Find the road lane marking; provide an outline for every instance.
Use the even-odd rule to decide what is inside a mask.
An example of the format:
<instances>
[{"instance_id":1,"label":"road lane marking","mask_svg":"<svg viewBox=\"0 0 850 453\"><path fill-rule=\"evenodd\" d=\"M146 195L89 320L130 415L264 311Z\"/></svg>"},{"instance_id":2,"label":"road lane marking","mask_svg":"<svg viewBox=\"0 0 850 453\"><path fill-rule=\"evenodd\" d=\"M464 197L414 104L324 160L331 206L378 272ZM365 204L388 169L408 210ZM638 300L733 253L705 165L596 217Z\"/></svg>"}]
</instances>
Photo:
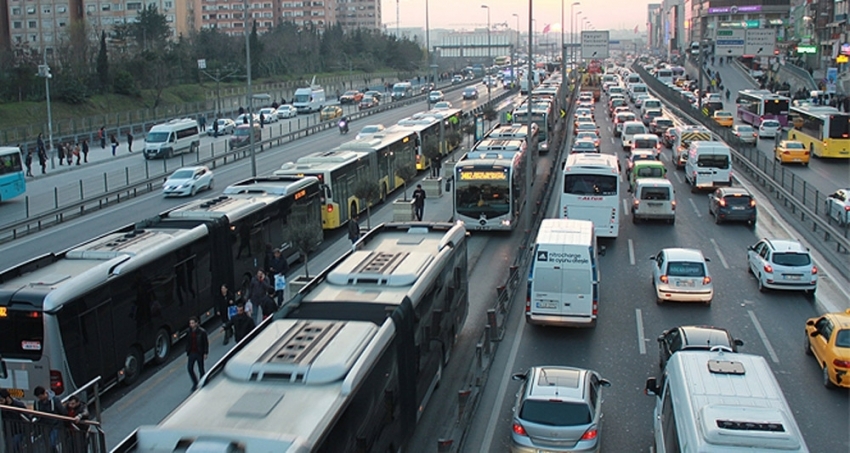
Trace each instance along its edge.
<instances>
[{"instance_id":1,"label":"road lane marking","mask_svg":"<svg viewBox=\"0 0 850 453\"><path fill-rule=\"evenodd\" d=\"M774 363L779 363L779 359L774 350L764 331L761 326L756 316L752 310L748 310L748 314L756 329L771 358Z\"/></svg>"},{"instance_id":2,"label":"road lane marking","mask_svg":"<svg viewBox=\"0 0 850 453\"><path fill-rule=\"evenodd\" d=\"M692 198L687 199L692 206L698 218L702 216L702 215L696 205Z\"/></svg>"},{"instance_id":3,"label":"road lane marking","mask_svg":"<svg viewBox=\"0 0 850 453\"><path fill-rule=\"evenodd\" d=\"M674 172L674 177L677 179L678 183L683 184L684 182L684 181L681 176L678 172Z\"/></svg>"},{"instance_id":4,"label":"road lane marking","mask_svg":"<svg viewBox=\"0 0 850 453\"><path fill-rule=\"evenodd\" d=\"M634 251L633 240L632 239L628 239L628 243L629 259L631 265L635 265L635 256Z\"/></svg>"},{"instance_id":5,"label":"road lane marking","mask_svg":"<svg viewBox=\"0 0 850 453\"><path fill-rule=\"evenodd\" d=\"M615 142L613 137L610 138L611 144L612 144L616 143Z\"/></svg>"},{"instance_id":6,"label":"road lane marking","mask_svg":"<svg viewBox=\"0 0 850 453\"><path fill-rule=\"evenodd\" d=\"M623 205L623 214L624 216L628 216L630 212L628 205L628 201L627 199L623 199L622 201Z\"/></svg>"},{"instance_id":7,"label":"road lane marking","mask_svg":"<svg viewBox=\"0 0 850 453\"><path fill-rule=\"evenodd\" d=\"M729 266L724 256L715 240L712 238L710 238L710 242L711 242L724 268L729 269Z\"/></svg>"},{"instance_id":8,"label":"road lane marking","mask_svg":"<svg viewBox=\"0 0 850 453\"><path fill-rule=\"evenodd\" d=\"M645 343L647 340L645 339L643 323L642 322L642 314L641 309L636 309L636 319L637 329L638 343L639 351L641 355L646 355L646 347Z\"/></svg>"}]
</instances>

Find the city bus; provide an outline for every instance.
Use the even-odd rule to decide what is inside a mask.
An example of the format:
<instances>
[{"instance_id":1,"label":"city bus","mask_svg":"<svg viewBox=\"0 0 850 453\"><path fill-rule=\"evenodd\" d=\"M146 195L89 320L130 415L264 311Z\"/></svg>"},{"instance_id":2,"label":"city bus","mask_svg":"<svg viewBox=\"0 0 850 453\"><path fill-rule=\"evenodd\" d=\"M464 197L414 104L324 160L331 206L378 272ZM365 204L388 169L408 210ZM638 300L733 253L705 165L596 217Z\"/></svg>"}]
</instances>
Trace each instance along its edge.
<instances>
[{"instance_id":1,"label":"city bus","mask_svg":"<svg viewBox=\"0 0 850 453\"><path fill-rule=\"evenodd\" d=\"M513 123L509 124L500 124L494 127L486 134L485 138L492 139L517 139L527 141L530 154L531 152L532 159L536 159L539 149L539 128L536 123L532 123L532 128L531 139L528 141L528 128L527 123Z\"/></svg>"},{"instance_id":2,"label":"city bus","mask_svg":"<svg viewBox=\"0 0 850 453\"><path fill-rule=\"evenodd\" d=\"M549 151L549 139L553 129L551 124L553 111L552 108L552 103L547 100L537 100L532 102L531 118L531 122L537 125L539 129L538 136L538 152L545 153ZM513 123L524 124L528 124L528 108L527 104L523 104L513 112L512 117Z\"/></svg>"},{"instance_id":3,"label":"city bus","mask_svg":"<svg viewBox=\"0 0 850 453\"><path fill-rule=\"evenodd\" d=\"M145 363L165 364L174 344L187 333L189 317L195 316L204 322L214 317L221 283L234 288L255 272L265 253L265 244L283 248L295 230L318 231L317 241L321 241L320 188L316 178L269 177L253 179L236 185L251 188L206 200L198 200L176 210L116 230L57 254L49 253L0 272L0 354L9 373L0 382L13 395L31 403L35 386L47 386L62 398L100 375L103 389L122 382L129 385L138 379Z\"/></svg>"},{"instance_id":4,"label":"city bus","mask_svg":"<svg viewBox=\"0 0 850 453\"><path fill-rule=\"evenodd\" d=\"M324 229L329 230L341 227L354 215L365 211L368 204L386 200L387 195L403 185L403 181L397 174L398 169L409 166L415 167L416 157L416 133L411 131L386 129L382 132L343 144L329 151L319 151L303 157L294 162L286 162L273 174L296 176L314 176L320 180L323 195L322 224ZM379 200L361 200L355 196L355 190L362 181L378 182L379 186Z\"/></svg>"},{"instance_id":5,"label":"city bus","mask_svg":"<svg viewBox=\"0 0 850 453\"><path fill-rule=\"evenodd\" d=\"M617 238L620 220L620 213L619 194L620 190L619 171L619 164L616 156L605 154L583 153L569 155L565 164L563 174L563 190L561 194L559 217L577 220L589 220L593 222L597 237Z\"/></svg>"},{"instance_id":6,"label":"city bus","mask_svg":"<svg viewBox=\"0 0 850 453\"><path fill-rule=\"evenodd\" d=\"M462 115L462 109L450 109L448 110L433 110L426 112L414 114L413 116L400 120L397 124L387 129L393 131L408 131L416 134L416 167L418 171L422 171L430 167L431 163L425 156L423 152L423 147L433 140L438 142L441 155L446 156L459 146L459 142L451 140L454 131L460 131ZM442 142L440 142L441 132L441 120L442 122Z\"/></svg>"},{"instance_id":7,"label":"city bus","mask_svg":"<svg viewBox=\"0 0 850 453\"><path fill-rule=\"evenodd\" d=\"M527 199L526 186L526 158L527 148L523 147L518 151L485 151L468 153L456 163L454 176L455 185L454 219L463 223L469 230L513 230L516 226Z\"/></svg>"},{"instance_id":8,"label":"city bus","mask_svg":"<svg viewBox=\"0 0 850 453\"><path fill-rule=\"evenodd\" d=\"M778 95L766 90L748 90L739 91L736 99L737 116L744 122L752 125L757 128L763 120L770 119L778 121L783 127L788 126L788 117L790 102L788 97Z\"/></svg>"},{"instance_id":9,"label":"city bus","mask_svg":"<svg viewBox=\"0 0 850 453\"><path fill-rule=\"evenodd\" d=\"M26 183L20 147L0 147L0 202L6 201L23 194L26 190Z\"/></svg>"},{"instance_id":10,"label":"city bus","mask_svg":"<svg viewBox=\"0 0 850 453\"><path fill-rule=\"evenodd\" d=\"M499 66L507 66L511 64L511 60L510 56L499 56L494 58L494 65Z\"/></svg>"},{"instance_id":11,"label":"city bus","mask_svg":"<svg viewBox=\"0 0 850 453\"><path fill-rule=\"evenodd\" d=\"M230 350L202 378L199 389L156 426L141 426L115 448L112 453L194 451L300 453L304 452L335 453L390 452L417 450L409 444L417 423L440 381L468 312L467 237L462 224L418 223L412 224L384 224L369 232L358 243L357 251L349 251L298 292L295 297Z\"/></svg>"},{"instance_id":12,"label":"city bus","mask_svg":"<svg viewBox=\"0 0 850 453\"><path fill-rule=\"evenodd\" d=\"M833 158L846 159L850 158L850 113L843 113L835 108L826 106L805 105L790 107L790 120L792 127L788 134L789 139L802 142L809 150L812 155L823 158Z\"/></svg>"}]
</instances>

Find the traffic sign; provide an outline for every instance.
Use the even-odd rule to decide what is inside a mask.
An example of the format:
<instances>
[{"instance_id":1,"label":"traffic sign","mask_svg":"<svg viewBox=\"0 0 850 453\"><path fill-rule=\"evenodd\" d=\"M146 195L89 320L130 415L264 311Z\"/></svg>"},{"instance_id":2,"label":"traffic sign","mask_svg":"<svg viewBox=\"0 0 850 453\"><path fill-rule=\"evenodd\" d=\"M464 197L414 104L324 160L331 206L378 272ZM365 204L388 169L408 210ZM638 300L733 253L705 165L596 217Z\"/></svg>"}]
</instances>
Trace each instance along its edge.
<instances>
[{"instance_id":1,"label":"traffic sign","mask_svg":"<svg viewBox=\"0 0 850 453\"><path fill-rule=\"evenodd\" d=\"M563 119L566 115L566 111L564 109L560 109L559 111L561 119L562 117Z\"/></svg>"},{"instance_id":2,"label":"traffic sign","mask_svg":"<svg viewBox=\"0 0 850 453\"><path fill-rule=\"evenodd\" d=\"M746 36L746 30L742 28L738 29L717 29L715 39L715 56L740 56L744 55L745 42Z\"/></svg>"},{"instance_id":3,"label":"traffic sign","mask_svg":"<svg viewBox=\"0 0 850 453\"><path fill-rule=\"evenodd\" d=\"M776 29L770 28L763 28L761 29L747 29L744 50L744 55L763 56L773 56L776 45Z\"/></svg>"},{"instance_id":4,"label":"traffic sign","mask_svg":"<svg viewBox=\"0 0 850 453\"><path fill-rule=\"evenodd\" d=\"M609 31L583 31L581 34L581 57L584 59L597 59L608 58L609 54Z\"/></svg>"}]
</instances>

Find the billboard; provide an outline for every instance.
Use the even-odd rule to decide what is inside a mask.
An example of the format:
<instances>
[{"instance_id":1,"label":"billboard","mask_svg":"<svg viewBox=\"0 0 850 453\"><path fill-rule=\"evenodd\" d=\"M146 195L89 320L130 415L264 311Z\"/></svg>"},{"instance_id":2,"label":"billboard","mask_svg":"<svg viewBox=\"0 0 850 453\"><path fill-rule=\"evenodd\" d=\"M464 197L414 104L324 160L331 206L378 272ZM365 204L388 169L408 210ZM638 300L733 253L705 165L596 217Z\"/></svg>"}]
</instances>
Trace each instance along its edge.
<instances>
[{"instance_id":1,"label":"billboard","mask_svg":"<svg viewBox=\"0 0 850 453\"><path fill-rule=\"evenodd\" d=\"M735 29L717 29L715 39L715 50L714 54L717 56L735 56L735 57L744 55L744 50L747 30L742 28Z\"/></svg>"},{"instance_id":2,"label":"billboard","mask_svg":"<svg viewBox=\"0 0 850 453\"><path fill-rule=\"evenodd\" d=\"M581 34L581 53L582 59L597 59L608 58L609 54L609 31L598 31L593 30L589 31L583 31Z\"/></svg>"},{"instance_id":3,"label":"billboard","mask_svg":"<svg viewBox=\"0 0 850 453\"><path fill-rule=\"evenodd\" d=\"M744 50L744 55L761 56L773 56L776 45L776 29L770 28L763 28L761 29L747 29Z\"/></svg>"}]
</instances>

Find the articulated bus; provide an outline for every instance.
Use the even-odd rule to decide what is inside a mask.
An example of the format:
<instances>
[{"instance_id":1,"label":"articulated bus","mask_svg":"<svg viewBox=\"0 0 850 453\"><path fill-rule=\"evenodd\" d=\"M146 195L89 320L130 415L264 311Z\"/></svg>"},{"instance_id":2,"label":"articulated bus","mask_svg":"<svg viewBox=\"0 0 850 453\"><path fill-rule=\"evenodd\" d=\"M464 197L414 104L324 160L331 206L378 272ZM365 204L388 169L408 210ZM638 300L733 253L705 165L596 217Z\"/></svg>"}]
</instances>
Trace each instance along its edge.
<instances>
[{"instance_id":1,"label":"articulated bus","mask_svg":"<svg viewBox=\"0 0 850 453\"><path fill-rule=\"evenodd\" d=\"M788 125L788 117L790 102L788 97L778 95L767 90L743 90L738 92L736 100L737 110L737 116L744 122L752 125L758 128L763 120L772 119L777 121L784 127Z\"/></svg>"},{"instance_id":2,"label":"articulated bus","mask_svg":"<svg viewBox=\"0 0 850 453\"><path fill-rule=\"evenodd\" d=\"M812 155L823 158L833 158L846 159L850 158L850 114L841 112L835 108L826 106L805 105L790 107L790 122L793 126L788 133L789 139L802 142L809 150Z\"/></svg>"},{"instance_id":3,"label":"articulated bus","mask_svg":"<svg viewBox=\"0 0 850 453\"><path fill-rule=\"evenodd\" d=\"M438 143L441 155L445 156L453 151L460 144L450 140L453 131L459 130L461 126L462 113L461 109L451 109L447 110L433 110L426 112L414 114L413 116L400 120L395 126L391 126L388 130L412 132L416 134L416 167L419 172L430 167L431 163L424 155L423 148L433 141ZM442 142L440 142L441 132L441 120L442 122Z\"/></svg>"},{"instance_id":4,"label":"articulated bus","mask_svg":"<svg viewBox=\"0 0 850 453\"><path fill-rule=\"evenodd\" d=\"M268 318L216 363L202 379L200 387L157 426L142 426L122 442L112 453L193 451L302 453L307 452L336 453L417 451L418 447L409 444L418 421L441 380L443 368L450 361L458 332L462 330L468 311L467 242L463 225L436 223L384 224L366 234L357 244L357 250L347 252L298 293L273 316Z\"/></svg>"},{"instance_id":5,"label":"articulated bus","mask_svg":"<svg viewBox=\"0 0 850 453\"><path fill-rule=\"evenodd\" d=\"M470 151L455 165L455 189L454 218L463 223L471 230L511 230L515 228L528 196L525 189L526 155L527 150L524 146L518 151Z\"/></svg>"},{"instance_id":6,"label":"articulated bus","mask_svg":"<svg viewBox=\"0 0 850 453\"><path fill-rule=\"evenodd\" d=\"M564 179L560 205L560 218L579 220L589 220L593 222L597 237L609 237L616 238L618 234L620 217L619 190L620 192L619 165L616 156L605 154L579 153L568 156L564 169Z\"/></svg>"},{"instance_id":7,"label":"articulated bus","mask_svg":"<svg viewBox=\"0 0 850 453\"><path fill-rule=\"evenodd\" d=\"M365 180L379 183L380 200L384 201L389 193L403 185L403 180L397 176L396 170L407 165L415 165L416 153L416 136L415 132L386 129L385 131L343 144L339 147L329 151L320 151L303 157L294 162L284 163L274 175L315 176L320 180L323 194L322 225L324 229L335 229L345 224L353 215L365 211L369 202L375 203L379 200L361 200L355 196L356 186Z\"/></svg>"},{"instance_id":8,"label":"articulated bus","mask_svg":"<svg viewBox=\"0 0 850 453\"><path fill-rule=\"evenodd\" d=\"M543 100L539 100L532 103L531 119L532 123L537 125L539 129L538 140L538 149L541 154L549 151L549 139L553 131L551 122L553 111L551 102ZM513 112L513 122L520 124L528 124L528 108L527 104L523 104Z\"/></svg>"},{"instance_id":9,"label":"articulated bus","mask_svg":"<svg viewBox=\"0 0 850 453\"><path fill-rule=\"evenodd\" d=\"M266 177L237 183L234 193L192 203L134 225L129 225L60 253L44 255L0 272L0 354L9 373L0 383L16 397L31 400L35 386L48 385L60 397L76 390L99 375L107 388L121 381L129 385L138 379L145 363L161 364L168 360L173 344L187 333L189 316L197 316L203 323L214 316L220 285L227 283L231 289L255 272L257 259L262 264L266 244L284 248L295 229L318 231L316 241L321 241L319 183L315 178Z\"/></svg>"},{"instance_id":10,"label":"articulated bus","mask_svg":"<svg viewBox=\"0 0 850 453\"><path fill-rule=\"evenodd\" d=\"M20 148L16 147L0 147L0 202L8 200L21 195L26 192L26 184L22 158Z\"/></svg>"},{"instance_id":11,"label":"articulated bus","mask_svg":"<svg viewBox=\"0 0 850 453\"><path fill-rule=\"evenodd\" d=\"M539 128L536 123L532 123L532 128L531 139L527 140L528 132L528 128L527 124L512 123L510 124L500 124L494 127L486 134L485 138L497 140L502 139L510 139L527 141L529 150L534 161L539 153Z\"/></svg>"}]
</instances>

